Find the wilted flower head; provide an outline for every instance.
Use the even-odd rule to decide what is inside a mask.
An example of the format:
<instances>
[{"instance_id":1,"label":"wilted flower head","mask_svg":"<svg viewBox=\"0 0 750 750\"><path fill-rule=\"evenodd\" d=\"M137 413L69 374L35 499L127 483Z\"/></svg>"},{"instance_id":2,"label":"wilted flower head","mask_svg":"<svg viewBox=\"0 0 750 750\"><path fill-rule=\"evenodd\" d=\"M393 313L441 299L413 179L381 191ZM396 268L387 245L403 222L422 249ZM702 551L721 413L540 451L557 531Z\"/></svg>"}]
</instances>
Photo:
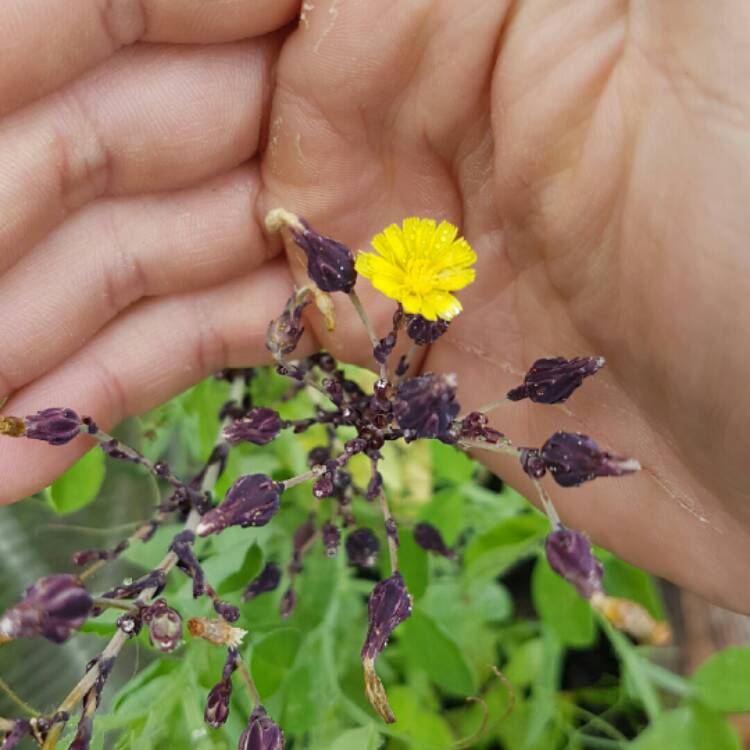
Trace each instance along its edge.
<instances>
[{"instance_id":1,"label":"wilted flower head","mask_svg":"<svg viewBox=\"0 0 750 750\"><path fill-rule=\"evenodd\" d=\"M302 323L302 315L304 308L313 300L309 289L295 290L289 299L282 314L277 318L272 320L269 324L266 337L266 346L275 356L281 356L292 353L296 348L304 332L304 327Z\"/></svg>"},{"instance_id":2,"label":"wilted flower head","mask_svg":"<svg viewBox=\"0 0 750 750\"><path fill-rule=\"evenodd\" d=\"M240 477L231 487L222 503L205 514L196 528L196 533L201 536L219 532L230 526L253 527L266 525L279 509L282 486L263 473Z\"/></svg>"},{"instance_id":3,"label":"wilted flower head","mask_svg":"<svg viewBox=\"0 0 750 750\"><path fill-rule=\"evenodd\" d=\"M523 384L509 391L506 397L514 402L526 398L538 403L552 404L563 402L581 385L584 378L594 374L606 363L603 357L578 357L570 360L560 357L538 359L531 367L525 377Z\"/></svg>"},{"instance_id":4,"label":"wilted flower head","mask_svg":"<svg viewBox=\"0 0 750 750\"><path fill-rule=\"evenodd\" d=\"M278 565L272 562L268 562L258 576L250 582L243 593L242 597L243 601L248 601L263 593L274 591L278 586L281 579L282 572Z\"/></svg>"},{"instance_id":5,"label":"wilted flower head","mask_svg":"<svg viewBox=\"0 0 750 750\"><path fill-rule=\"evenodd\" d=\"M25 428L25 437L45 441L52 445L61 445L69 442L79 435L83 422L74 410L66 408L48 408L24 418Z\"/></svg>"},{"instance_id":6,"label":"wilted flower head","mask_svg":"<svg viewBox=\"0 0 750 750\"><path fill-rule=\"evenodd\" d=\"M368 699L380 716L388 723L394 722L395 718L388 703L384 688L374 670L374 661L384 648L393 630L404 620L411 615L412 601L401 574L397 571L393 575L377 584L372 591L368 604L368 630L361 654L365 676L365 686Z\"/></svg>"},{"instance_id":7,"label":"wilted flower head","mask_svg":"<svg viewBox=\"0 0 750 750\"><path fill-rule=\"evenodd\" d=\"M348 293L355 285L357 276L352 252L346 245L318 233L304 221L300 220L300 226L289 225L295 243L306 253L308 263L307 270L308 275L323 292L343 292Z\"/></svg>"},{"instance_id":8,"label":"wilted flower head","mask_svg":"<svg viewBox=\"0 0 750 750\"><path fill-rule=\"evenodd\" d=\"M214 728L218 728L225 723L229 715L232 690L232 674L237 668L237 659L238 653L235 647L229 647L227 657L223 668L221 680L211 689L208 695L204 716L205 722Z\"/></svg>"},{"instance_id":9,"label":"wilted flower head","mask_svg":"<svg viewBox=\"0 0 750 750\"><path fill-rule=\"evenodd\" d=\"M247 631L243 629L231 626L226 620L222 619L199 617L193 617L188 622L188 630L192 636L201 638L215 645L223 645L236 648L240 645Z\"/></svg>"},{"instance_id":10,"label":"wilted flower head","mask_svg":"<svg viewBox=\"0 0 750 750\"><path fill-rule=\"evenodd\" d=\"M609 476L620 476L637 471L641 468L637 460L600 450L596 443L588 436L560 431L554 434L546 441L541 450L541 456L544 464L558 484L565 487L577 486L596 477Z\"/></svg>"},{"instance_id":11,"label":"wilted flower head","mask_svg":"<svg viewBox=\"0 0 750 750\"><path fill-rule=\"evenodd\" d=\"M475 279L475 271L471 267L476 261L476 255L466 240L458 235L458 228L444 220L437 226L434 220L411 217L404 220L402 226L392 224L373 238L372 245L376 253L358 253L355 265L357 271L370 280L373 286L386 296L401 303L407 314L419 314L429 320L450 320L462 311L461 304L452 292L462 289Z\"/></svg>"},{"instance_id":12,"label":"wilted flower head","mask_svg":"<svg viewBox=\"0 0 750 750\"><path fill-rule=\"evenodd\" d=\"M284 750L284 735L282 730L267 714L263 706L259 704L253 711L248 722L247 728L243 732L238 743L238 750Z\"/></svg>"},{"instance_id":13,"label":"wilted flower head","mask_svg":"<svg viewBox=\"0 0 750 750\"><path fill-rule=\"evenodd\" d=\"M283 423L278 413L273 409L261 407L252 408L245 416L235 420L224 428L222 432L224 438L229 444L234 445L244 442L252 443L258 445L265 445L274 440L283 427Z\"/></svg>"},{"instance_id":14,"label":"wilted flower head","mask_svg":"<svg viewBox=\"0 0 750 750\"><path fill-rule=\"evenodd\" d=\"M588 599L593 593L602 591L603 568L601 563L594 555L589 540L579 532L560 526L548 535L545 544L545 550L547 559L551 568L568 582L573 585L581 596Z\"/></svg>"},{"instance_id":15,"label":"wilted flower head","mask_svg":"<svg viewBox=\"0 0 750 750\"><path fill-rule=\"evenodd\" d=\"M459 404L455 400L457 382L455 375L440 375L432 373L428 373L407 380L398 388L394 409L394 415L399 426L404 431L407 441L419 438L439 438L446 435L460 408Z\"/></svg>"},{"instance_id":16,"label":"wilted flower head","mask_svg":"<svg viewBox=\"0 0 750 750\"><path fill-rule=\"evenodd\" d=\"M406 316L406 330L407 334L412 341L419 345L425 345L432 344L448 330L449 322L440 318L436 320L430 320L418 314Z\"/></svg>"},{"instance_id":17,"label":"wilted flower head","mask_svg":"<svg viewBox=\"0 0 750 750\"><path fill-rule=\"evenodd\" d=\"M380 546L378 539L372 530L366 527L362 527L351 532L347 537L345 544L349 563L355 565L362 567L371 567L376 561Z\"/></svg>"},{"instance_id":18,"label":"wilted flower head","mask_svg":"<svg viewBox=\"0 0 750 750\"><path fill-rule=\"evenodd\" d=\"M16 606L6 611L0 619L0 642L17 638L42 636L56 643L62 643L70 636L71 632L83 625L93 606L93 600L79 579L71 575L59 574L42 578L26 590L24 597Z\"/></svg>"},{"instance_id":19,"label":"wilted flower head","mask_svg":"<svg viewBox=\"0 0 750 750\"><path fill-rule=\"evenodd\" d=\"M182 640L182 619L179 613L168 605L164 599L159 599L143 611L143 619L149 629L149 637L152 644L165 653L175 650Z\"/></svg>"},{"instance_id":20,"label":"wilted flower head","mask_svg":"<svg viewBox=\"0 0 750 750\"><path fill-rule=\"evenodd\" d=\"M415 525L413 532L414 539L417 544L425 550L450 559L455 558L455 553L446 545L440 532L437 528L430 524L425 522L420 522Z\"/></svg>"}]
</instances>

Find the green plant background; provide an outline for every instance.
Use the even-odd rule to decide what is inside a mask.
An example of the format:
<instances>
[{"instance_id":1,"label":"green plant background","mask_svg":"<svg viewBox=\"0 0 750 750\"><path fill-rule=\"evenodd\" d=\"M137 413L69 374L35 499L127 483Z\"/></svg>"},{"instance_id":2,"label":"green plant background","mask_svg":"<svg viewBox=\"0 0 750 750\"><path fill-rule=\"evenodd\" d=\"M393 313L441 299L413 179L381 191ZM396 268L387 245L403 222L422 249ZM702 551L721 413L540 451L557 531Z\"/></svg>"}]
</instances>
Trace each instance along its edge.
<instances>
[{"instance_id":1,"label":"green plant background","mask_svg":"<svg viewBox=\"0 0 750 750\"><path fill-rule=\"evenodd\" d=\"M740 745L724 715L750 710L750 648L731 648L713 657L687 680L660 666L658 649L637 646L597 618L586 601L550 570L541 551L549 523L526 501L457 450L437 442L418 441L408 446L386 445L381 466L392 509L400 524L400 567L414 600L414 615L399 627L377 664L398 722L388 727L378 720L364 697L359 653L366 629L366 599L377 578L386 576L387 555L381 555L381 569L364 578L347 566L344 553L326 559L319 541L309 552L297 583L298 605L286 622L277 615L284 586L241 606L241 625L249 631L242 648L269 714L284 728L288 748L314 750L444 750L455 747L515 750L599 748L732 750ZM1 606L7 606L39 575L72 567L62 561L75 548L107 545L125 536L159 499L160 488L135 467L117 465L95 449L42 494L12 509L0 509ZM159 656L143 632L119 663L95 723L94 748L235 748L252 706L240 680L236 678L229 721L217 731L203 724L204 697L220 676L225 650L190 637L173 655ZM230 529L198 545L208 579L223 598L238 604L241 591L269 559L284 567L291 554L291 535L313 509L322 521L330 516L330 501L316 501L307 483L284 493L281 513L264 529ZM218 409L226 398L226 384L208 379L150 414L121 428L122 434L152 458L166 456L178 472L187 477L208 456L216 434ZM112 632L114 617L106 614L84 626L83 633L60 650L47 644L15 643L0 650L0 674L40 710L51 710ZM217 490L219 497L240 474L263 472L282 479L306 470L306 452L324 439L315 428L300 436L284 433L269 447L244 446L233 450ZM657 588L648 575L600 549L608 593L637 600L656 617L664 616ZM166 526L146 545L134 546L92 584L98 590L123 577L148 570L160 560L176 526ZM307 395L281 402L288 381L263 370L252 384L255 404L276 406L286 418L308 416L311 405ZM410 528L421 519L435 525L460 552L461 564L429 555L415 544ZM174 572L164 595L185 617L213 614L208 602L192 600L190 580ZM355 499L357 523L375 528L385 545L378 508ZM351 467L360 485L366 483L369 467L357 458ZM1 698L0 715L17 715L19 710ZM599 480L604 506L608 480Z\"/></svg>"}]
</instances>

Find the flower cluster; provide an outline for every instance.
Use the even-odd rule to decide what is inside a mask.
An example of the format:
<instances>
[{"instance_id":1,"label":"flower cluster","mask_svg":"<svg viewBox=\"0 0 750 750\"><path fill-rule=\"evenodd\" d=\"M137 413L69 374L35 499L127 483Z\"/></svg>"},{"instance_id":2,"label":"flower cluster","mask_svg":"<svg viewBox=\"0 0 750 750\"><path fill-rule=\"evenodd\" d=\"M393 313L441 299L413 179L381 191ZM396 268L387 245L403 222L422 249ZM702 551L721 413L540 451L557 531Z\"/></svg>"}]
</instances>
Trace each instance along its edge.
<instances>
[{"instance_id":1,"label":"flower cluster","mask_svg":"<svg viewBox=\"0 0 750 750\"><path fill-rule=\"evenodd\" d=\"M279 615L292 617L298 597L297 584L308 554L319 541L327 557L336 556L342 539L351 568L371 574L382 546L374 529L357 524L351 500L357 494L380 509L391 574L373 587L367 607L368 625L361 652L366 694L375 711L387 722L395 721L384 686L375 671L375 662L398 626L412 614L413 601L399 567L399 535L379 466L386 442L435 439L461 448L499 451L514 457L537 488L552 525L544 548L550 566L612 623L644 641L662 644L669 632L634 603L605 595L601 565L585 535L562 526L542 482L547 474L561 487L572 487L599 477L619 477L638 470L639 462L601 448L588 436L558 430L537 447L517 447L491 423L485 409L461 415L456 375L428 372L407 377L416 349L437 342L463 307L455 294L475 279L476 254L453 224L414 217L390 226L372 239L373 252L354 253L347 245L317 232L304 220L280 208L266 218L269 231L283 231L291 252L304 253L310 284L294 291L280 315L268 325L266 344L280 373L291 378L289 399L305 388L317 393L314 415L290 422L268 407L253 405L248 389L253 370L226 370L218 376L231 383L232 395L219 414L222 423L215 446L202 469L186 482L175 475L165 461L154 462L99 429L95 421L66 408L50 408L25 417L0 416L0 434L64 445L82 433L96 438L108 457L137 464L169 487L169 494L146 523L112 549L79 551L73 561L94 570L132 545L147 540L170 519L182 520L185 528L173 536L162 564L135 581L129 580L94 598L75 575L48 576L31 586L19 603L0 616L0 642L38 635L59 643L109 606L124 610L111 643L86 669L85 691L75 689L61 706L83 706L73 746L84 750L92 742L94 713L115 657L127 640L146 626L151 644L166 654L183 644L183 615L160 596L174 567L191 579L193 598L208 598L217 617L191 616L187 621L187 633L227 652L223 670L207 695L204 716L209 727L222 727L228 719L237 672L248 688L251 708L247 725L238 740L238 750L282 750L285 734L267 714L241 653L248 630L234 625L240 618L239 606L219 598L203 570L195 543L232 527L251 529L271 523L292 486L310 482L310 513L295 531L286 567L271 561L245 587L241 600L248 601L284 586ZM313 301L333 326L331 294L344 294L365 325L379 377L367 392L326 351L297 359L294 354L304 332L303 317ZM213 493L232 447L241 444L267 445L286 429L302 433L314 425L323 425L327 439L308 453L308 471L285 480L258 473L238 477L219 502ZM604 365L602 357L556 357L534 361L521 383L507 393L506 401L528 400L538 404L561 404ZM360 276L397 304L389 330L381 338L374 332L355 289ZM426 551L459 563L458 551L449 547L438 529L424 520L413 527L414 541ZM365 487L357 487L346 465L356 455L366 456L372 470ZM48 731L45 747L53 747L69 715L62 711L42 719ZM5 748L30 732L30 723L20 718L4 737ZM318 525L316 508L327 503L326 520ZM347 440L339 439L338 428L348 428Z\"/></svg>"}]
</instances>

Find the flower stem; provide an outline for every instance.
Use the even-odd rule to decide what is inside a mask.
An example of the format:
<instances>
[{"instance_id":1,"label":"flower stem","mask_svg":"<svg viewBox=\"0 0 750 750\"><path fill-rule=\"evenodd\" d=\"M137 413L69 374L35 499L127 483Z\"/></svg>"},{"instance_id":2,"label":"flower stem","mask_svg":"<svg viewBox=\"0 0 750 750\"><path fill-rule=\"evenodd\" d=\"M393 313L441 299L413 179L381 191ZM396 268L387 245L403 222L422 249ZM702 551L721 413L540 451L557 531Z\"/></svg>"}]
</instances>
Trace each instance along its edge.
<instances>
[{"instance_id":1,"label":"flower stem","mask_svg":"<svg viewBox=\"0 0 750 750\"><path fill-rule=\"evenodd\" d=\"M310 470L282 482L285 490L320 476L327 470L323 465L317 465Z\"/></svg>"},{"instance_id":2,"label":"flower stem","mask_svg":"<svg viewBox=\"0 0 750 750\"><path fill-rule=\"evenodd\" d=\"M395 573L398 569L398 539L396 523L392 516L384 490L381 489L378 498L381 511L383 515L390 557L391 573Z\"/></svg>"},{"instance_id":3,"label":"flower stem","mask_svg":"<svg viewBox=\"0 0 750 750\"><path fill-rule=\"evenodd\" d=\"M130 611L133 605L131 603L121 600L104 597L100 597L98 598L94 598L93 602L96 607L104 609L116 609Z\"/></svg>"},{"instance_id":4,"label":"flower stem","mask_svg":"<svg viewBox=\"0 0 750 750\"><path fill-rule=\"evenodd\" d=\"M236 664L241 677L250 695L253 706L253 708L257 707L261 701L259 693L250 673L249 668L238 651L236 658Z\"/></svg>"},{"instance_id":5,"label":"flower stem","mask_svg":"<svg viewBox=\"0 0 750 750\"><path fill-rule=\"evenodd\" d=\"M379 340L374 330L371 322L359 297L353 288L348 294L348 296L366 330L368 336L373 347L377 346L379 344Z\"/></svg>"},{"instance_id":6,"label":"flower stem","mask_svg":"<svg viewBox=\"0 0 750 750\"><path fill-rule=\"evenodd\" d=\"M13 702L16 706L31 717L35 717L40 715L38 711L37 711L14 692L12 688L0 677L0 690L5 693L9 700Z\"/></svg>"}]
</instances>

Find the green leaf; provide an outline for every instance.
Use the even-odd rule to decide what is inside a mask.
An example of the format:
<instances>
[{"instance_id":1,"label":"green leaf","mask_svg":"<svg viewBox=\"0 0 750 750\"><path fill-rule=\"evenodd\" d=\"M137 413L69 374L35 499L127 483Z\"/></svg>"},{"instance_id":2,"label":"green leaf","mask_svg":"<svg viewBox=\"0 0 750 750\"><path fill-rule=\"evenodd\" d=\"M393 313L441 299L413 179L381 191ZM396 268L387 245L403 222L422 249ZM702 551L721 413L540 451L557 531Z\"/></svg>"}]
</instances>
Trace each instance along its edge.
<instances>
[{"instance_id":1,"label":"green leaf","mask_svg":"<svg viewBox=\"0 0 750 750\"><path fill-rule=\"evenodd\" d=\"M750 647L730 647L708 659L694 674L691 679L699 697L705 704L718 711L729 713L750 711Z\"/></svg>"},{"instance_id":2,"label":"green leaf","mask_svg":"<svg viewBox=\"0 0 750 750\"><path fill-rule=\"evenodd\" d=\"M329 746L329 750L377 750L381 747L382 739L373 723L367 726L347 731L341 735Z\"/></svg>"},{"instance_id":3,"label":"green leaf","mask_svg":"<svg viewBox=\"0 0 750 750\"><path fill-rule=\"evenodd\" d=\"M446 721L438 714L421 705L414 691L404 685L389 688L388 693L389 702L396 717L398 730L409 738L410 742L407 746L410 750L445 750L450 747L454 740L450 727Z\"/></svg>"},{"instance_id":4,"label":"green leaf","mask_svg":"<svg viewBox=\"0 0 750 750\"><path fill-rule=\"evenodd\" d=\"M50 485L48 492L48 498L53 509L59 514L71 513L84 507L90 503L97 497L105 476L105 455L99 448L94 448L82 457L61 476Z\"/></svg>"},{"instance_id":5,"label":"green leaf","mask_svg":"<svg viewBox=\"0 0 750 750\"><path fill-rule=\"evenodd\" d=\"M563 651L562 645L554 631L546 629L542 638L542 651L541 668L537 674L533 683L531 707L529 718L526 745L530 746L539 741L547 730L555 714L555 704L556 692L559 688Z\"/></svg>"},{"instance_id":6,"label":"green leaf","mask_svg":"<svg viewBox=\"0 0 750 750\"><path fill-rule=\"evenodd\" d=\"M740 746L737 736L725 720L720 716L709 709L697 704L689 704L664 713L638 738L629 744L632 750L664 750L668 748L683 750L739 750Z\"/></svg>"},{"instance_id":7,"label":"green leaf","mask_svg":"<svg viewBox=\"0 0 750 750\"><path fill-rule=\"evenodd\" d=\"M542 666L543 660L543 643L541 638L534 638L523 643L513 651L507 664L503 669L503 673L509 682L516 688L525 688L534 682Z\"/></svg>"},{"instance_id":8,"label":"green leaf","mask_svg":"<svg viewBox=\"0 0 750 750\"><path fill-rule=\"evenodd\" d=\"M540 555L535 566L532 578L532 595L535 607L539 615L549 628L555 631L564 645L582 649L592 644L596 634L595 620L590 604L578 594L574 587L559 576L551 569L545 557Z\"/></svg>"},{"instance_id":9,"label":"green leaf","mask_svg":"<svg viewBox=\"0 0 750 750\"><path fill-rule=\"evenodd\" d=\"M263 555L258 545L254 542L247 550L242 565L238 571L226 577L218 584L217 593L222 596L245 588L249 582L255 578L260 571L263 560Z\"/></svg>"},{"instance_id":10,"label":"green leaf","mask_svg":"<svg viewBox=\"0 0 750 750\"><path fill-rule=\"evenodd\" d=\"M433 439L430 444L432 453L433 475L435 482L442 481L457 484L472 478L476 468L476 463L469 458L466 454L449 445Z\"/></svg>"},{"instance_id":11,"label":"green leaf","mask_svg":"<svg viewBox=\"0 0 750 750\"><path fill-rule=\"evenodd\" d=\"M303 638L297 629L283 627L269 634L257 643L253 650L251 670L260 693L265 698L270 697L279 687L293 664Z\"/></svg>"},{"instance_id":12,"label":"green leaf","mask_svg":"<svg viewBox=\"0 0 750 750\"><path fill-rule=\"evenodd\" d=\"M475 678L457 643L439 624L423 611L415 610L410 618L403 623L396 632L400 640L401 650L410 659L427 673L431 680L446 691L455 695L464 696L472 695L476 689Z\"/></svg>"},{"instance_id":13,"label":"green leaf","mask_svg":"<svg viewBox=\"0 0 750 750\"><path fill-rule=\"evenodd\" d=\"M415 600L420 599L427 588L429 573L427 552L416 544L411 530L404 529L399 532L400 544L398 553L399 569L404 578L409 592Z\"/></svg>"},{"instance_id":14,"label":"green leaf","mask_svg":"<svg viewBox=\"0 0 750 750\"><path fill-rule=\"evenodd\" d=\"M645 607L656 620L664 620L665 616L661 600L652 577L645 572L613 556L603 555L605 573L603 581L605 591L610 595L635 601Z\"/></svg>"}]
</instances>

